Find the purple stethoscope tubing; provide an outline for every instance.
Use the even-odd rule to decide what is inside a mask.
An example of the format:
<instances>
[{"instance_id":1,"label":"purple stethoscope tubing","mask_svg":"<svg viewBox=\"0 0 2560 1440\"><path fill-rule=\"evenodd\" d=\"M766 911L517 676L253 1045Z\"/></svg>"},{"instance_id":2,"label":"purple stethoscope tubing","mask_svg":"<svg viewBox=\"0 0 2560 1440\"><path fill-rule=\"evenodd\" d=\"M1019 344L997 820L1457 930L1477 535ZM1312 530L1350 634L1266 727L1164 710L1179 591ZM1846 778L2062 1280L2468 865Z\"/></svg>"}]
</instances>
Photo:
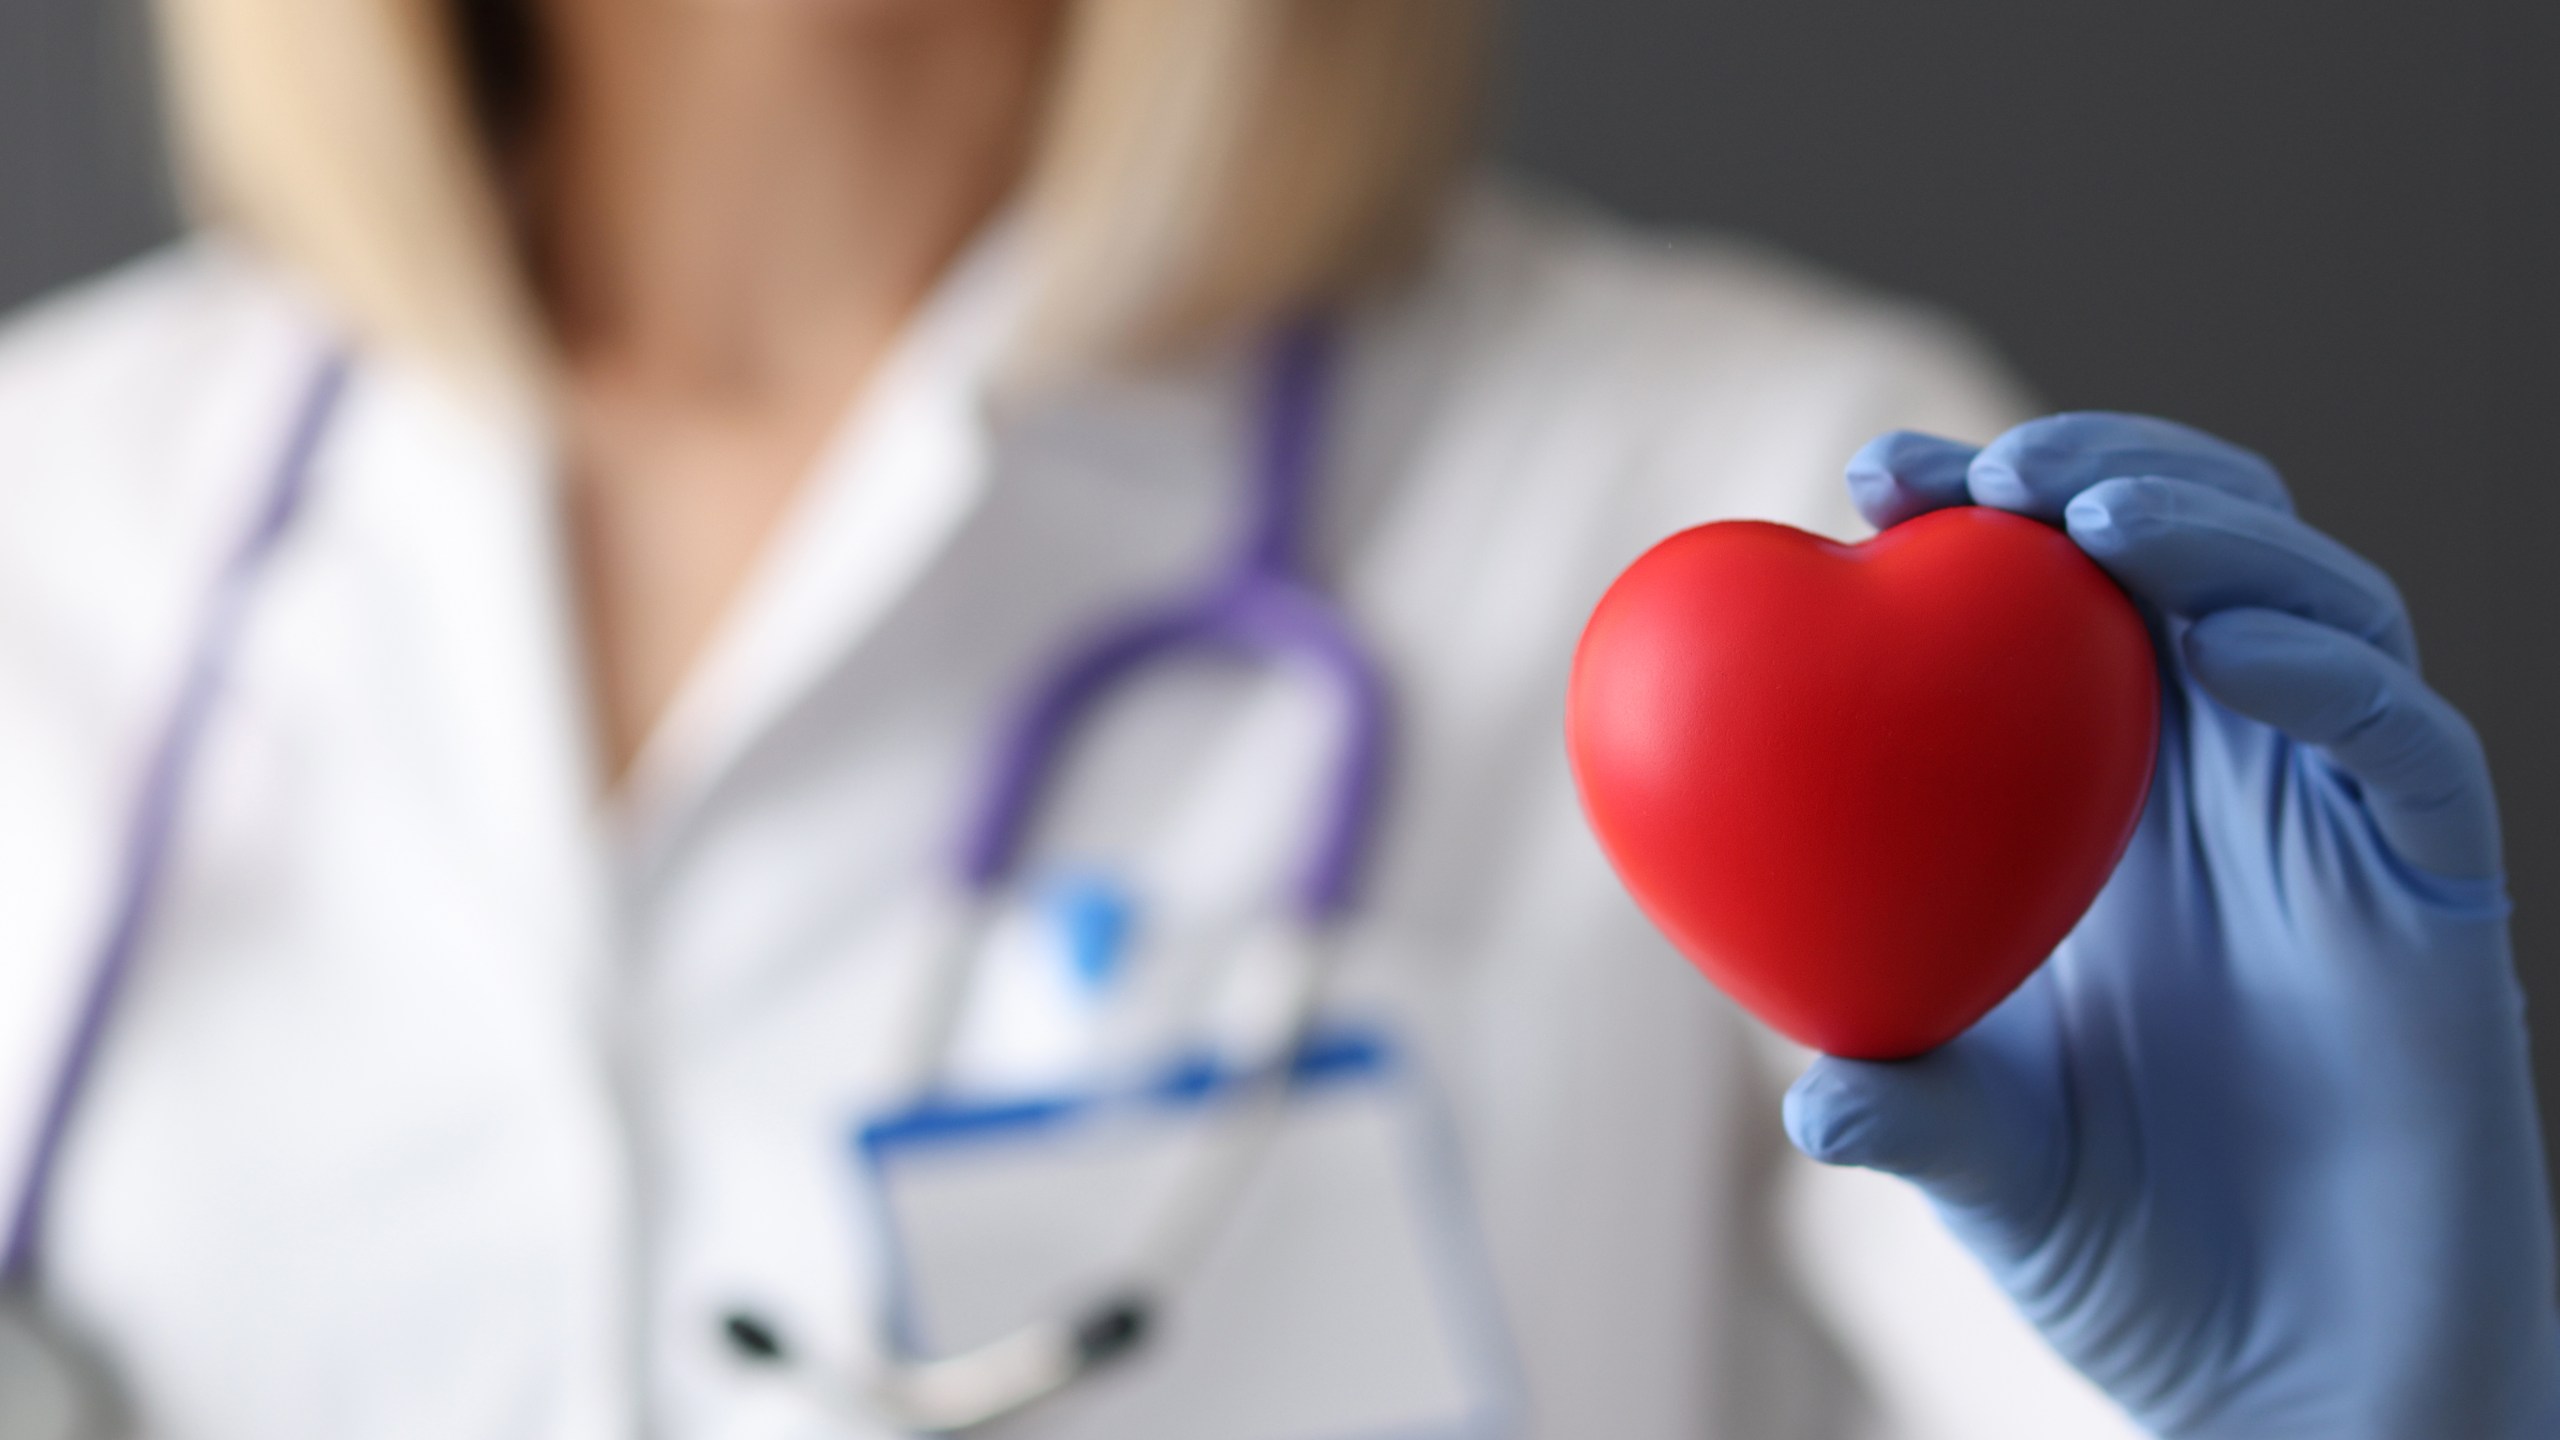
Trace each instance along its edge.
<instances>
[{"instance_id":1,"label":"purple stethoscope tubing","mask_svg":"<svg viewBox=\"0 0 2560 1440\"><path fill-rule=\"evenodd\" d=\"M0 1289L24 1288L33 1281L48 1196L76 1104L97 1062L109 1020L133 972L163 880L193 764L217 710L226 672L260 581L304 506L315 456L349 380L350 361L335 351L321 360L296 410L282 453L247 527L211 587L180 681L155 739L127 820L112 900L73 1023L42 1112L9 1220L6 1249L0 1252Z\"/></svg>"},{"instance_id":2,"label":"purple stethoscope tubing","mask_svg":"<svg viewBox=\"0 0 2560 1440\"><path fill-rule=\"evenodd\" d=\"M959 874L970 893L984 896L1010 879L1023 853L1040 802L1075 733L1110 692L1149 665L1189 652L1242 655L1266 662L1304 661L1336 691L1341 703L1344 737L1313 847L1294 891L1296 918L1312 928L1336 920L1351 906L1382 796L1390 715L1385 678L1342 612L1307 576L1304 560L1336 344L1333 329L1319 316L1285 325L1269 344L1249 521L1231 558L1201 586L1098 627L1041 672L1001 725L959 849Z\"/></svg>"},{"instance_id":3,"label":"purple stethoscope tubing","mask_svg":"<svg viewBox=\"0 0 2560 1440\"><path fill-rule=\"evenodd\" d=\"M1335 352L1334 332L1322 318L1304 318L1283 327L1270 343L1248 525L1233 556L1201 588L1103 625L1044 669L1001 722L955 858L965 888L983 897L1009 880L1023 853L1039 804L1075 733L1109 691L1148 665L1190 651L1309 662L1342 699L1345 736L1313 848L1293 894L1298 920L1314 929L1339 918L1352 902L1381 804L1390 716L1385 678L1341 611L1306 575L1303 559ZM109 1022L135 968L164 878L189 781L258 586L307 503L314 461L350 381L350 358L334 351L320 362L298 406L261 502L213 584L178 686L152 745L126 825L110 907L22 1175L0 1260L0 1292L26 1289L34 1282L46 1204L77 1103L97 1063Z\"/></svg>"}]
</instances>

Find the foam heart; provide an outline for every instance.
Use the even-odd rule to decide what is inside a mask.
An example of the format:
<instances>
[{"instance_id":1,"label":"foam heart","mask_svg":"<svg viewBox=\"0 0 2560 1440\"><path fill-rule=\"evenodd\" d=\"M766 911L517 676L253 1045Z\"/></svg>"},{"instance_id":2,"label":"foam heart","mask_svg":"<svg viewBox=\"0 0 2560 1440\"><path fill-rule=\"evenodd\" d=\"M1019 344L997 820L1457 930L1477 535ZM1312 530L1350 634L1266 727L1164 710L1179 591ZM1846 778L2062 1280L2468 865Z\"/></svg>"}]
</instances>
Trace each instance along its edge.
<instances>
[{"instance_id":1,"label":"foam heart","mask_svg":"<svg viewBox=\"0 0 2560 1440\"><path fill-rule=\"evenodd\" d=\"M2131 838L2148 788L2158 736L2158 684L2146 628L2124 594L2061 532L2007 512L1964 506L1930 513L1852 547L1773 523L1729 522L1683 531L1643 555L1606 592L1580 640L1571 680L1566 737L1583 804L1611 861L1643 909L1713 982L1781 1033L1835 1055L1879 1059L1918 1055L1961 1033L2028 977L2089 906Z\"/></svg>"}]
</instances>

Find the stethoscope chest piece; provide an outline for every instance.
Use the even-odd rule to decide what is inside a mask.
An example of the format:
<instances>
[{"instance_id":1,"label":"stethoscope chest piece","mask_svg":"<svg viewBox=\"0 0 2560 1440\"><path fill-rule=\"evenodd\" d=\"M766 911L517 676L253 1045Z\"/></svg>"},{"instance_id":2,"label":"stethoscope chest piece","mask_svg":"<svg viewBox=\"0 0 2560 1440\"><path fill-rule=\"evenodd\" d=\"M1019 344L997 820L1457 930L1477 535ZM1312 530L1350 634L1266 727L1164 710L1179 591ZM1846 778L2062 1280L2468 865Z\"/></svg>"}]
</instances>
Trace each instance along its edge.
<instances>
[{"instance_id":1,"label":"stethoscope chest piece","mask_svg":"<svg viewBox=\"0 0 2560 1440\"><path fill-rule=\"evenodd\" d=\"M0 1436L10 1440L111 1440L111 1415L103 1372L86 1348L52 1324L24 1290L14 1288L0 1292Z\"/></svg>"}]
</instances>

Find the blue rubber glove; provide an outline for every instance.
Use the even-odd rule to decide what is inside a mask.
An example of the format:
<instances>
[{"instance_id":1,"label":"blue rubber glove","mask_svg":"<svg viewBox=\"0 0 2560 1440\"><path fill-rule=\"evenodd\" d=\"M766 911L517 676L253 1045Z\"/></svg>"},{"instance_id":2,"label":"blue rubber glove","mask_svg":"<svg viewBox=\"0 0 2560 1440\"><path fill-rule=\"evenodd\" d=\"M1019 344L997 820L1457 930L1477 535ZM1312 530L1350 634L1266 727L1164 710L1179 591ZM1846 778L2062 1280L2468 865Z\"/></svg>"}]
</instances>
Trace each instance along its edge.
<instances>
[{"instance_id":1,"label":"blue rubber glove","mask_svg":"<svg viewBox=\"0 0 2560 1440\"><path fill-rule=\"evenodd\" d=\"M2560 1306L2555 1306L2554 1243L2519 990L2511 962L2495 805L2481 749L2466 721L2420 681L2406 610L2380 571L2295 518L2279 477L2255 454L2162 420L2086 413L2033 421L1981 450L1905 433L1869 445L1849 470L1854 498L1880 527L1947 504L1993 505L2059 524L2142 603L2161 652L2165 707L2158 774L2132 848L2086 918L2031 981L1979 1025L1932 1055L1892 1065L1821 1059L1787 1096L1788 1132L1814 1158L1908 1177L2056 1349L2157 1435L2192 1440L2500 1440L2560 1437Z\"/></svg>"}]
</instances>

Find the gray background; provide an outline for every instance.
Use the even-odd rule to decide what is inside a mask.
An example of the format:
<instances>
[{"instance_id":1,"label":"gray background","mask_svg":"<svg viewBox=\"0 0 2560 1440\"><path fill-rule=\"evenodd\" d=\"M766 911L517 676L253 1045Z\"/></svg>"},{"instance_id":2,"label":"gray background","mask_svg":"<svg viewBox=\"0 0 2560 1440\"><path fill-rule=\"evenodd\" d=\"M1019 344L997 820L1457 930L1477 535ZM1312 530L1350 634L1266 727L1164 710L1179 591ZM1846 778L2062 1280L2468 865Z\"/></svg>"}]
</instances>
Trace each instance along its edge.
<instances>
[{"instance_id":1,"label":"gray background","mask_svg":"<svg viewBox=\"0 0 2560 1440\"><path fill-rule=\"evenodd\" d=\"M2417 613L2431 677L2481 725L2503 785L2527 979L2546 1006L2560 1005L2560 761L2550 729L2560 566L2545 554L2560 514L2560 478L2544 434L2560 403L2560 9L2545 0L2445 0L2389 6L2353 0L2157 0L2138 7L1951 0L1516 0L1498 115L1499 145L1514 161L1641 217L1754 231L1863 278L1947 304L1980 324L2052 403L2169 413L2261 448L2289 470L2307 513L2398 576ZM160 184L138 27L128 0L0 0L0 304L149 246L172 225ZM2545 1064L2547 1112L2560 1116L2560 1065Z\"/></svg>"}]
</instances>

